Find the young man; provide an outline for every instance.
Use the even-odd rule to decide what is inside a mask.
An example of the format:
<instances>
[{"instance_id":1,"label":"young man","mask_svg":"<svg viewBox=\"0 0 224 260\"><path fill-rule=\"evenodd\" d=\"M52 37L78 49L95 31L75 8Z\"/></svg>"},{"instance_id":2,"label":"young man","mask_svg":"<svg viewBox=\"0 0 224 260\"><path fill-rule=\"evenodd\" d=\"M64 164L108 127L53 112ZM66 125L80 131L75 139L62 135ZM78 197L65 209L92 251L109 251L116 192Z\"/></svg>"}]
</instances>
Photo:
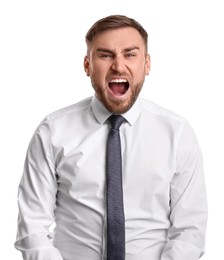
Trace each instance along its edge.
<instances>
[{"instance_id":1,"label":"young man","mask_svg":"<svg viewBox=\"0 0 224 260\"><path fill-rule=\"evenodd\" d=\"M86 34L87 54L84 60L84 69L95 91L95 95L69 107L60 110L46 117L35 132L29 146L25 163L24 172L19 189L19 216L17 240L15 245L22 253L25 260L98 260L102 259L115 260L197 260L203 255L207 215L207 209L202 158L199 145L191 127L185 119L138 96L150 69L150 58L147 47L148 34L136 20L120 15L112 15L97 21ZM111 114L118 115L119 125L114 126L111 118ZM49 232L49 227L55 221L54 235Z\"/></svg>"}]
</instances>

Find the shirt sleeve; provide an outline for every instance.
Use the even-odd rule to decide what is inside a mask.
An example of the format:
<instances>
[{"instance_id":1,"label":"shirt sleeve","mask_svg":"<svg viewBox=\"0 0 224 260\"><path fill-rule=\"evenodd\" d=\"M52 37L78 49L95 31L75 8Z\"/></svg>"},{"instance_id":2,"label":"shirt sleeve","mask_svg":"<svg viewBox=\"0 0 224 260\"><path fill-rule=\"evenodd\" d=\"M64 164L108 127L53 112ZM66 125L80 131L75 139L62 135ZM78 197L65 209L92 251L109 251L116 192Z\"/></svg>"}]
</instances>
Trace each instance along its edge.
<instances>
[{"instance_id":1,"label":"shirt sleeve","mask_svg":"<svg viewBox=\"0 0 224 260\"><path fill-rule=\"evenodd\" d=\"M49 230L49 228L54 221L54 213L56 202L57 184L57 180L55 172L55 167L51 149L50 132L50 128L47 120L44 120L37 129L34 134L29 145L24 166L24 170L19 187L18 194L18 204L19 210L17 239L15 243L15 247L22 252L23 259L28 260L63 260L63 259L58 249L53 246L52 241L52 236Z\"/></svg>"},{"instance_id":2,"label":"shirt sleeve","mask_svg":"<svg viewBox=\"0 0 224 260\"><path fill-rule=\"evenodd\" d=\"M205 238L207 219L207 202L203 166L203 161L201 151L194 133L191 127L188 123L185 123L177 139L178 139L176 150L177 170L171 182L170 201L171 212L170 215L171 226L168 233L168 241L162 253L161 260L197 260L204 254Z\"/></svg>"}]
</instances>

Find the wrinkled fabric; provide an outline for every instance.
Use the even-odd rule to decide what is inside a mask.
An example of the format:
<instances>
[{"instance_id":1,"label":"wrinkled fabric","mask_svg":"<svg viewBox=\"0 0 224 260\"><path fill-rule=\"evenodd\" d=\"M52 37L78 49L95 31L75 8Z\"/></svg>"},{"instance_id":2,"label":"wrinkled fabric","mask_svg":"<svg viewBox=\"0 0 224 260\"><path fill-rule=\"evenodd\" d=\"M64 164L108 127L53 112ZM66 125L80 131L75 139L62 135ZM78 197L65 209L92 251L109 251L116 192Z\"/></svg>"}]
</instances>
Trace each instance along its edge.
<instances>
[{"instance_id":1,"label":"wrinkled fabric","mask_svg":"<svg viewBox=\"0 0 224 260\"><path fill-rule=\"evenodd\" d=\"M55 112L45 118L36 129L28 148L22 177L18 193L19 216L18 221L18 232L15 247L22 252L23 258L27 260L95 260L106 259L106 203L105 192L106 174L105 170L106 142L109 130L107 119L111 114L105 108L95 96ZM139 98L131 109L123 115L127 121L120 126L120 134L122 149L122 163L126 242L126 260L197 260L204 252L207 211L206 193L203 169L203 160L197 139L190 125L184 118L153 103ZM51 224L56 225L52 233Z\"/></svg>"}]
</instances>

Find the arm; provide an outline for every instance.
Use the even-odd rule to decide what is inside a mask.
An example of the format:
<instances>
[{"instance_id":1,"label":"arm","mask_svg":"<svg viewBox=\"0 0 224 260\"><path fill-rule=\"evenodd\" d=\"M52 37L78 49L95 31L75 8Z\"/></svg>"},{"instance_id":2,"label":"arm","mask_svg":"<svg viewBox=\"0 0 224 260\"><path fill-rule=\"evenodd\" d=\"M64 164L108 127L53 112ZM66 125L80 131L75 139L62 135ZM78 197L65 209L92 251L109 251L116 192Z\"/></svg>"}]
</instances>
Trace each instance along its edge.
<instances>
[{"instance_id":1,"label":"arm","mask_svg":"<svg viewBox=\"0 0 224 260\"><path fill-rule=\"evenodd\" d=\"M18 198L19 211L17 241L16 239L15 247L22 252L23 259L28 260L63 260L63 259L60 253L53 245L51 241L51 235L49 231L49 227L54 221L54 212L56 203L57 183L54 163L51 150L50 137L50 129L46 120L37 129L31 141L28 149L24 167L24 171L19 188Z\"/></svg>"},{"instance_id":2,"label":"arm","mask_svg":"<svg viewBox=\"0 0 224 260\"><path fill-rule=\"evenodd\" d=\"M177 170L173 178L171 185L170 201L171 213L170 215L171 227L168 234L168 241L161 256L161 260L197 260L203 255L204 251L205 236L207 219L207 209L206 194L203 170L203 162L201 152L198 143L191 127L186 123L179 135L176 152L177 156Z\"/></svg>"}]
</instances>

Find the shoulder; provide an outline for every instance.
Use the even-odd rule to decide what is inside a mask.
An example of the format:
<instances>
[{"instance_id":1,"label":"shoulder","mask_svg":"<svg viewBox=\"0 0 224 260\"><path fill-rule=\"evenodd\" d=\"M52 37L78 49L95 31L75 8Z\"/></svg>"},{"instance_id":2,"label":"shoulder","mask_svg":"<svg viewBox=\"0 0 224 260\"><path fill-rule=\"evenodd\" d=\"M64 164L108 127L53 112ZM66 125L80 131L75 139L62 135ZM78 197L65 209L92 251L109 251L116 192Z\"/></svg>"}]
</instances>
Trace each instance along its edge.
<instances>
[{"instance_id":1,"label":"shoulder","mask_svg":"<svg viewBox=\"0 0 224 260\"><path fill-rule=\"evenodd\" d=\"M144 119L150 121L150 126L153 127L157 127L158 131L162 129L164 129L170 133L173 133L178 140L181 136L186 140L190 138L196 141L196 137L193 128L187 119L180 115L164 107L145 99L141 99L142 110Z\"/></svg>"},{"instance_id":2,"label":"shoulder","mask_svg":"<svg viewBox=\"0 0 224 260\"><path fill-rule=\"evenodd\" d=\"M150 118L151 123L150 126L157 127L158 132L161 133L162 129L165 129L165 133L169 133L169 136L173 136L175 140L179 143L179 147L181 147L185 149L189 148L189 150L193 148L191 147L197 147L194 149L198 149L199 147L198 141L194 130L189 121L182 116L170 110L152 102L141 98L142 110L144 114L144 118Z\"/></svg>"},{"instance_id":3,"label":"shoulder","mask_svg":"<svg viewBox=\"0 0 224 260\"><path fill-rule=\"evenodd\" d=\"M61 118L72 116L76 114L82 115L82 113L83 113L91 107L92 97L89 97L76 103L65 107L57 110L51 113L44 118L44 121L53 121L59 119L63 119Z\"/></svg>"},{"instance_id":4,"label":"shoulder","mask_svg":"<svg viewBox=\"0 0 224 260\"><path fill-rule=\"evenodd\" d=\"M159 118L159 119L168 121L175 122L182 124L184 124L186 123L186 119L180 115L164 107L150 101L145 99L141 98L141 103L142 109L146 114Z\"/></svg>"}]
</instances>

